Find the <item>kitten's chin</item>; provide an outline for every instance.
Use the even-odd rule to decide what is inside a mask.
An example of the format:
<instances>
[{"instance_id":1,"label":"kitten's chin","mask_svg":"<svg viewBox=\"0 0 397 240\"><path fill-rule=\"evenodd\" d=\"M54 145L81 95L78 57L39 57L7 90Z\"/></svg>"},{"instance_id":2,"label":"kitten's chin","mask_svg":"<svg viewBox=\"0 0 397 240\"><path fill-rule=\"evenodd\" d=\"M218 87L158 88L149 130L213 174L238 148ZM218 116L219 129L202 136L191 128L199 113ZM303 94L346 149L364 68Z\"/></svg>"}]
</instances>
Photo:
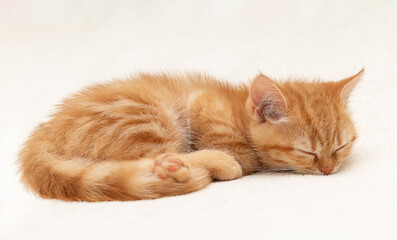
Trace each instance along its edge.
<instances>
[{"instance_id":1,"label":"kitten's chin","mask_svg":"<svg viewBox=\"0 0 397 240\"><path fill-rule=\"evenodd\" d=\"M319 170L311 169L304 169L300 170L294 171L299 174L310 175L325 175L324 173Z\"/></svg>"},{"instance_id":2,"label":"kitten's chin","mask_svg":"<svg viewBox=\"0 0 397 240\"><path fill-rule=\"evenodd\" d=\"M328 175L332 175L338 172L339 168L339 165L338 167L334 167L336 168L334 169L329 173L325 173L318 169L309 169L297 170L296 173L303 174L318 175L322 175L326 176Z\"/></svg>"}]
</instances>

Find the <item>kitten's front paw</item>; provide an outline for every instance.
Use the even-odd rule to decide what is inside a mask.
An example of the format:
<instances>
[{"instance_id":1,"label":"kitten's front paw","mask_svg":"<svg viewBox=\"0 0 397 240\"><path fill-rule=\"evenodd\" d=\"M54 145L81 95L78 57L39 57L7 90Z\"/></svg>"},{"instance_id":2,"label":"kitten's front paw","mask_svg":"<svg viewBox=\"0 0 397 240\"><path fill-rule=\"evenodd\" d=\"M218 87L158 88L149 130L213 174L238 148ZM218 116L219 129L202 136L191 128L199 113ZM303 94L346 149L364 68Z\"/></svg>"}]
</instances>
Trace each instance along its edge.
<instances>
[{"instance_id":1,"label":"kitten's front paw","mask_svg":"<svg viewBox=\"0 0 397 240\"><path fill-rule=\"evenodd\" d=\"M231 180L236 179L242 177L243 173L240 164L236 161L234 157L224 152L220 151L213 150L209 150L208 152L210 160L207 166L212 174L212 177L217 180Z\"/></svg>"},{"instance_id":2,"label":"kitten's front paw","mask_svg":"<svg viewBox=\"0 0 397 240\"><path fill-rule=\"evenodd\" d=\"M190 168L187 162L183 160L183 158L175 154L167 153L169 154L163 154L155 158L155 165L153 171L158 178L163 179L167 179L170 177L177 181L178 182L183 182L187 181L190 176Z\"/></svg>"}]
</instances>

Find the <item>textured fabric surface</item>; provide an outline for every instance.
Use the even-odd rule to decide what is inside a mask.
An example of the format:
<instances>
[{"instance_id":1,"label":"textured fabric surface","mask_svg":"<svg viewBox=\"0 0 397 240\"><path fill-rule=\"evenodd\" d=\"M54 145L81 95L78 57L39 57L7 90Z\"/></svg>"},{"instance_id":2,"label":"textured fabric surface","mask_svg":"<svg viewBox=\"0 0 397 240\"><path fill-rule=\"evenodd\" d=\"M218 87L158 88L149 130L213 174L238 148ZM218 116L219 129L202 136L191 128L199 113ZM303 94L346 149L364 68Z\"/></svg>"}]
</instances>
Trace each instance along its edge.
<instances>
[{"instance_id":1,"label":"textured fabric surface","mask_svg":"<svg viewBox=\"0 0 397 240\"><path fill-rule=\"evenodd\" d=\"M0 12L0 239L216 239L360 239L397 239L396 223L397 205L397 161L395 151L396 142L397 66L397 1L360 1L293 1L246 1L240 0L206 1L97 1L1 0ZM87 85L133 74L139 71L168 71L173 72L194 71L205 72L235 83L249 81L260 71L274 78L321 78L327 80L335 80L357 73L365 65L366 72L363 80L353 94L350 105L359 135L351 157L336 175L318 176L272 173L261 173L230 182L217 182L198 192L186 195L147 201L90 203L39 199L26 192L19 183L15 163L16 153L27 136L38 123L43 122L63 97Z\"/></svg>"}]
</instances>

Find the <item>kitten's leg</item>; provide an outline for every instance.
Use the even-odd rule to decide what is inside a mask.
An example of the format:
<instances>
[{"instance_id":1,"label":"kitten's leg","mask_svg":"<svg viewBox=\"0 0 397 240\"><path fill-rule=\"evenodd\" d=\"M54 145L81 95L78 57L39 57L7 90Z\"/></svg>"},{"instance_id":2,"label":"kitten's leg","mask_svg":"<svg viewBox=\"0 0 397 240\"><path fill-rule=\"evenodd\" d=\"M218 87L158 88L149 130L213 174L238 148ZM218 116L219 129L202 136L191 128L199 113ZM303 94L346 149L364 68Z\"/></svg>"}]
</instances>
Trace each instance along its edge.
<instances>
[{"instance_id":1,"label":"kitten's leg","mask_svg":"<svg viewBox=\"0 0 397 240\"><path fill-rule=\"evenodd\" d=\"M211 173L213 179L220 180L231 180L236 179L242 177L242 169L238 162L234 158L234 157L230 155L225 152L216 150L201 150L188 154L186 154L186 158L193 167L200 167L205 169Z\"/></svg>"},{"instance_id":2,"label":"kitten's leg","mask_svg":"<svg viewBox=\"0 0 397 240\"><path fill-rule=\"evenodd\" d=\"M220 180L230 180L242 177L242 169L236 160L231 156L224 152L215 150L202 150L186 154L168 153L160 155L152 159L146 159L138 160L141 166L145 166L142 173L147 172L151 172L157 178L150 181L147 186L156 196L154 198L162 196L170 196L183 194L199 190L208 185L213 179ZM145 182L140 179L137 179L137 182ZM148 175L141 175L144 177Z\"/></svg>"},{"instance_id":3,"label":"kitten's leg","mask_svg":"<svg viewBox=\"0 0 397 240\"><path fill-rule=\"evenodd\" d=\"M224 152L215 150L202 150L186 154L177 154L169 153L160 155L156 159L156 164L154 170L158 177L164 179L171 177L180 182L184 182L189 176L190 165L194 168L202 168L208 171L211 175L213 179L220 180L230 180L242 177L242 169L236 160L231 156Z\"/></svg>"},{"instance_id":4,"label":"kitten's leg","mask_svg":"<svg viewBox=\"0 0 397 240\"><path fill-rule=\"evenodd\" d=\"M262 170L262 165L258 160L254 150L252 144L246 136L246 129L243 128L244 124L241 120L245 118L240 118L240 114L244 114L245 110L237 100L220 94L209 93L198 95L189 105L190 117L195 120L190 122L190 127L195 134L194 142L195 148L202 149L215 149L226 152L233 157L241 166L244 176ZM215 164L211 162L209 164Z\"/></svg>"}]
</instances>

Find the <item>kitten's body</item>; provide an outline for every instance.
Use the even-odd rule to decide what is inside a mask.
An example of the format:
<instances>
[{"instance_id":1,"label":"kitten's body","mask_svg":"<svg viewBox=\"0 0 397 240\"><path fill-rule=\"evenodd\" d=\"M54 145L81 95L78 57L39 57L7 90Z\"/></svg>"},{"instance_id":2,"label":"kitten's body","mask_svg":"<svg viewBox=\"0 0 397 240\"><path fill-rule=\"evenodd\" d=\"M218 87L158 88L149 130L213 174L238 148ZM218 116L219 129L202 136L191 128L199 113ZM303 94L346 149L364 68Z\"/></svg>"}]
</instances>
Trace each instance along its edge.
<instances>
[{"instance_id":1,"label":"kitten's body","mask_svg":"<svg viewBox=\"0 0 397 240\"><path fill-rule=\"evenodd\" d=\"M93 86L65 100L50 121L39 126L26 143L19 157L23 182L42 197L70 200L85 200L89 201L145 199L185 193L203 188L214 179L229 180L266 169L279 169L307 173L331 173L348 153L355 136L354 128L347 114L343 96L347 94L345 89L358 75L338 83L310 83L298 82L276 83L260 75L250 87L246 85L234 86L216 81L211 77L200 75L150 75L142 74L137 78ZM333 150L341 146L346 149L336 161L330 161ZM309 158L314 150L317 157L326 159L320 161Z\"/></svg>"}]
</instances>

